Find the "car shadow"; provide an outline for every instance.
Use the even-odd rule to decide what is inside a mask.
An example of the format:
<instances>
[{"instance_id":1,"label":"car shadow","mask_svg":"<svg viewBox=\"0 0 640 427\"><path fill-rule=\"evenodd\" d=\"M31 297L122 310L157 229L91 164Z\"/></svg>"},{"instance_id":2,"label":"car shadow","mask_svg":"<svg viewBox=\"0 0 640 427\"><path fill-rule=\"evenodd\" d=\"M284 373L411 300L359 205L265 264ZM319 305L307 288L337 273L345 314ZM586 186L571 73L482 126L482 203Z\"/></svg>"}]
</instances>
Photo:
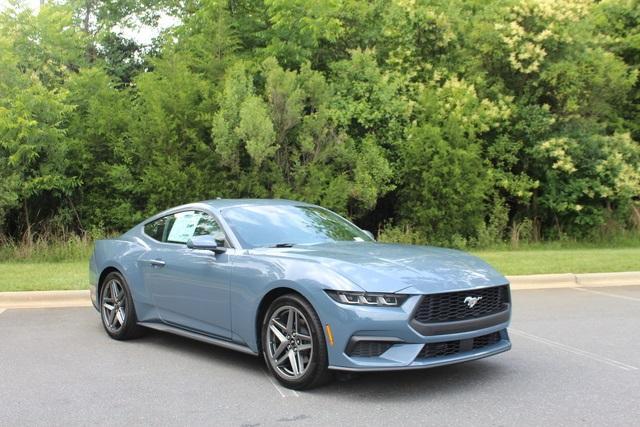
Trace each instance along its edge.
<instances>
[{"instance_id":1,"label":"car shadow","mask_svg":"<svg viewBox=\"0 0 640 427\"><path fill-rule=\"evenodd\" d=\"M194 357L202 361L214 363L230 369L237 369L243 373L254 371L259 374L262 367L262 358L191 339L170 333L149 329L139 341L166 351L182 353L189 353L189 357Z\"/></svg>"},{"instance_id":2,"label":"car shadow","mask_svg":"<svg viewBox=\"0 0 640 427\"><path fill-rule=\"evenodd\" d=\"M335 380L324 387L304 392L304 395L329 395L340 396L353 400L365 400L370 402L379 399L384 402L400 401L405 402L413 400L424 402L426 396L442 396L450 393L456 394L463 390L488 387L500 383L509 372L507 367L499 361L487 359L483 360L460 363L453 365L423 369L400 371L374 372L362 373L351 376L337 373Z\"/></svg>"},{"instance_id":3,"label":"car shadow","mask_svg":"<svg viewBox=\"0 0 640 427\"><path fill-rule=\"evenodd\" d=\"M480 388L489 387L502 381L509 373L509 367L497 359L486 359L447 366L425 369L402 371L349 374L334 372L334 379L326 385L316 389L299 392L300 396L310 398L326 396L340 397L350 400L361 400L374 401L378 399L388 402L396 400L405 402L413 399L424 401L425 395L440 396L476 387ZM145 345L149 345L165 351L185 353L202 361L234 371L239 375L262 376L266 373L263 358L249 355L164 332L149 330L141 340Z\"/></svg>"}]
</instances>

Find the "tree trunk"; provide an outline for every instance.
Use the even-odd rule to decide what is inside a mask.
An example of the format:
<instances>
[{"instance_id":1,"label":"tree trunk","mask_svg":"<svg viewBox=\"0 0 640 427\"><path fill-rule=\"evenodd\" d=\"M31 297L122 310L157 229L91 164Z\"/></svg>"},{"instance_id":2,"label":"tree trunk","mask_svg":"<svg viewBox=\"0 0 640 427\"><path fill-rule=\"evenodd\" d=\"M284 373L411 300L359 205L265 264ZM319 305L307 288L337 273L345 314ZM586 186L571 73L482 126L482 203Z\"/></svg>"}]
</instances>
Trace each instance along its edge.
<instances>
[{"instance_id":1,"label":"tree trunk","mask_svg":"<svg viewBox=\"0 0 640 427\"><path fill-rule=\"evenodd\" d=\"M91 23L91 15L95 4L95 0L85 0L85 12L83 22L83 30L89 37L90 35L86 53L87 60L91 63L95 62L96 56L96 49L92 37L90 25Z\"/></svg>"},{"instance_id":2,"label":"tree trunk","mask_svg":"<svg viewBox=\"0 0 640 427\"><path fill-rule=\"evenodd\" d=\"M32 243L32 231L27 201L26 197L23 202L24 216L25 214L26 231L25 238L27 242L27 243L30 247Z\"/></svg>"},{"instance_id":3,"label":"tree trunk","mask_svg":"<svg viewBox=\"0 0 640 427\"><path fill-rule=\"evenodd\" d=\"M69 196L67 196L67 200L71 208L75 215L78 225L80 231L84 234L86 234L86 230L84 228L78 212L72 200Z\"/></svg>"},{"instance_id":4,"label":"tree trunk","mask_svg":"<svg viewBox=\"0 0 640 427\"><path fill-rule=\"evenodd\" d=\"M86 0L85 5L85 14L83 22L83 30L88 34L90 29L89 27L90 23L90 19L92 6L92 0Z\"/></svg>"},{"instance_id":5,"label":"tree trunk","mask_svg":"<svg viewBox=\"0 0 640 427\"><path fill-rule=\"evenodd\" d=\"M631 205L632 215L632 221L635 226L636 229L640 231L640 208L634 205Z\"/></svg>"}]
</instances>

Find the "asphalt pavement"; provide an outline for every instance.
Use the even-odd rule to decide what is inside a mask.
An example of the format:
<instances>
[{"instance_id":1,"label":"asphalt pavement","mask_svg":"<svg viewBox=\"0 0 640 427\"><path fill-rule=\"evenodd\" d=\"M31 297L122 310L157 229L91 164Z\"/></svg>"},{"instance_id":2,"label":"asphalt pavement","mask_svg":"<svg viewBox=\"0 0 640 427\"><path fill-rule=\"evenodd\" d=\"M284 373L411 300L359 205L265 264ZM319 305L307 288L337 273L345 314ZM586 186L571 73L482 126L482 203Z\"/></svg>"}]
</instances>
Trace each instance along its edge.
<instances>
[{"instance_id":1,"label":"asphalt pavement","mask_svg":"<svg viewBox=\"0 0 640 427\"><path fill-rule=\"evenodd\" d=\"M39 425L156 425L267 426L476 425L522 426L531 425L579 425L640 426L640 286L581 289L550 289L513 292L514 316L510 332L514 349L498 356L454 366L415 371L362 374L312 391L294 392L277 385L266 372L261 359L163 333L150 331L144 338L128 342L110 340L103 331L97 311L89 308L24 309L0 310L0 426Z\"/></svg>"}]
</instances>

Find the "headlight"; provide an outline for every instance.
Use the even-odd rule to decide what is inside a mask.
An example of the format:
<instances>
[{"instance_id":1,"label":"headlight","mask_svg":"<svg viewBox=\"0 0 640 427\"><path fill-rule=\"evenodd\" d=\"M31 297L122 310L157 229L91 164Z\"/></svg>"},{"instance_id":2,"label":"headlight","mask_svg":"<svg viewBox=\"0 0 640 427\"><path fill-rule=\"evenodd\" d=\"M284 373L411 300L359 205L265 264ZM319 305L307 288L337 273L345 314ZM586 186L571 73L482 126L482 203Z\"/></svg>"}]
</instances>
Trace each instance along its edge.
<instances>
[{"instance_id":1,"label":"headlight","mask_svg":"<svg viewBox=\"0 0 640 427\"><path fill-rule=\"evenodd\" d=\"M327 294L336 301L340 303L352 305L383 306L401 306L407 298L407 295L370 293L356 292L343 291L325 290Z\"/></svg>"}]
</instances>

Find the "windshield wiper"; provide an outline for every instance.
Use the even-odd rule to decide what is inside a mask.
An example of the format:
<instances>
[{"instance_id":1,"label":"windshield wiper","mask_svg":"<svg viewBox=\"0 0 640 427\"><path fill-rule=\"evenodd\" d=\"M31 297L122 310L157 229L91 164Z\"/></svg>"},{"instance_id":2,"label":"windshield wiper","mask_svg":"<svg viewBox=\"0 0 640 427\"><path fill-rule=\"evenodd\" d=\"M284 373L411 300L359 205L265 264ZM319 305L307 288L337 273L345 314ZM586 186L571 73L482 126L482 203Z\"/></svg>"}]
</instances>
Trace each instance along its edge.
<instances>
[{"instance_id":1,"label":"windshield wiper","mask_svg":"<svg viewBox=\"0 0 640 427\"><path fill-rule=\"evenodd\" d=\"M280 243L270 246L272 248L289 248L294 246L294 243Z\"/></svg>"}]
</instances>

